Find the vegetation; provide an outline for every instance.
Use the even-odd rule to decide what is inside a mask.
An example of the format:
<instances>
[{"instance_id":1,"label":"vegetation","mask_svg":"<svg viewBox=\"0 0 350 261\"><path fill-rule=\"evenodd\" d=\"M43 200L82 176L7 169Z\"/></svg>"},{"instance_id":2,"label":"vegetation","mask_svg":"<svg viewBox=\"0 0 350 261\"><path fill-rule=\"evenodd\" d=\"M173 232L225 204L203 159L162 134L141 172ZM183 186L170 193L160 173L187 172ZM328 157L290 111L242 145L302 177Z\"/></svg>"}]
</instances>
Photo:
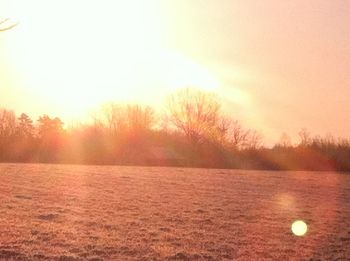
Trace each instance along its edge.
<instances>
[{"instance_id":1,"label":"vegetation","mask_svg":"<svg viewBox=\"0 0 350 261\"><path fill-rule=\"evenodd\" d=\"M324 137L313 137L304 129L299 133L300 139L299 144L293 146L288 135L283 132L280 142L272 148L262 148L262 138L256 131L245 129L235 120L226 116L223 112L218 98L214 94L192 89L183 89L169 97L164 115L157 115L153 108L141 105L108 103L102 106L93 118L92 123L79 125L73 128L65 129L62 121L58 118L52 118L47 115L42 115L35 124L30 117L23 112L18 118L12 110L0 109L0 161L7 162L41 162L64 163L99 164L143 165L168 165L221 168L266 169L285 170L327 170L350 171L350 141L346 139L336 139L331 135Z\"/></svg>"},{"instance_id":2,"label":"vegetation","mask_svg":"<svg viewBox=\"0 0 350 261\"><path fill-rule=\"evenodd\" d=\"M0 164L1 211L0 220L0 260L166 260L338 260L347 260L350 255L350 192L350 176L335 173L299 172L286 173L255 171L177 168L51 165L25 164ZM305 237L295 237L291 230L292 223L300 218L309 226Z\"/></svg>"}]
</instances>

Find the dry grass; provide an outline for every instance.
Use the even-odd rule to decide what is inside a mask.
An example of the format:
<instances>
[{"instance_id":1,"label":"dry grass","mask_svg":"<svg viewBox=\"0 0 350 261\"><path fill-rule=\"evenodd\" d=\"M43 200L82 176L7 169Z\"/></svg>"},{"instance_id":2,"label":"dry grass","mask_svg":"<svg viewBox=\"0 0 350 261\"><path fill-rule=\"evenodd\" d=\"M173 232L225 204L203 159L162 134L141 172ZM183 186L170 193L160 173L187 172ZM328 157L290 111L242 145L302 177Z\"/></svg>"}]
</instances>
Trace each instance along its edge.
<instances>
[{"instance_id":1,"label":"dry grass","mask_svg":"<svg viewBox=\"0 0 350 261\"><path fill-rule=\"evenodd\" d=\"M0 259L21 260L204 260L350 260L350 175L332 173L247 171L138 167L74 166L0 164ZM305 237L296 237L291 233L290 226L295 219L302 219L308 223L309 230Z\"/></svg>"}]
</instances>

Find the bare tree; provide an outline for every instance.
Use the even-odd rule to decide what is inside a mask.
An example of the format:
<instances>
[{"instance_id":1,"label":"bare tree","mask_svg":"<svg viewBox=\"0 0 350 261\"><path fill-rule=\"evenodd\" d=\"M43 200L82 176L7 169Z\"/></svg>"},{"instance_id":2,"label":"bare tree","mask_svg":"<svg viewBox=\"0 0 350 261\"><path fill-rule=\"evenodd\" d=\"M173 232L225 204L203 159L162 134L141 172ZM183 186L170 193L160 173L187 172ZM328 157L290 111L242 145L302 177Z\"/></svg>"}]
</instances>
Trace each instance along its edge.
<instances>
[{"instance_id":1,"label":"bare tree","mask_svg":"<svg viewBox=\"0 0 350 261\"><path fill-rule=\"evenodd\" d=\"M259 133L255 130L251 130L245 143L244 146L245 149L259 149L262 145L262 137L260 133Z\"/></svg>"},{"instance_id":2,"label":"bare tree","mask_svg":"<svg viewBox=\"0 0 350 261\"><path fill-rule=\"evenodd\" d=\"M110 133L114 135L115 135L122 130L126 128L125 124L126 120L126 116L123 110L123 109L122 105L114 103L107 103L102 106L101 111L101 116L99 117L95 117L99 120L95 120L95 125L97 121L98 123L99 121L100 125L105 126Z\"/></svg>"},{"instance_id":3,"label":"bare tree","mask_svg":"<svg viewBox=\"0 0 350 261\"><path fill-rule=\"evenodd\" d=\"M108 130L111 134L116 135L120 133L130 132L139 133L152 129L155 124L156 120L154 111L151 107L147 106L135 105L132 104L124 105L113 103L108 103L102 106L102 114L99 120L95 120L95 122L98 122L107 127Z\"/></svg>"},{"instance_id":4,"label":"bare tree","mask_svg":"<svg viewBox=\"0 0 350 261\"><path fill-rule=\"evenodd\" d=\"M4 109L0 109L0 160L8 159L8 157L11 157L11 152L15 138L16 130L16 117L14 112L9 110Z\"/></svg>"},{"instance_id":5,"label":"bare tree","mask_svg":"<svg viewBox=\"0 0 350 261\"><path fill-rule=\"evenodd\" d=\"M287 133L283 132L280 137L280 139L277 145L280 147L285 148L291 147L292 145L291 139L289 135Z\"/></svg>"},{"instance_id":6,"label":"bare tree","mask_svg":"<svg viewBox=\"0 0 350 261\"><path fill-rule=\"evenodd\" d=\"M4 109L0 109L0 139L4 140L8 140L10 138L15 135L16 131L16 117L14 112L9 110Z\"/></svg>"},{"instance_id":7,"label":"bare tree","mask_svg":"<svg viewBox=\"0 0 350 261\"><path fill-rule=\"evenodd\" d=\"M244 129L238 121L233 121L230 126L229 131L229 135L228 133L230 144L236 149L240 149L246 146L248 142L250 133L251 133L251 130L247 129L249 130Z\"/></svg>"},{"instance_id":8,"label":"bare tree","mask_svg":"<svg viewBox=\"0 0 350 261\"><path fill-rule=\"evenodd\" d=\"M151 107L147 106L135 105L128 105L126 108L127 123L127 127L129 131L138 132L143 132L152 129L154 125L156 120L154 111Z\"/></svg>"},{"instance_id":9,"label":"bare tree","mask_svg":"<svg viewBox=\"0 0 350 261\"><path fill-rule=\"evenodd\" d=\"M204 92L199 90L187 88L179 91L173 95L169 97L167 108L167 117L170 123L177 129L184 133L192 145L196 145L209 137L216 137L218 133L226 132L227 128L227 123L222 118L220 111L220 105L215 94Z\"/></svg>"},{"instance_id":10,"label":"bare tree","mask_svg":"<svg viewBox=\"0 0 350 261\"><path fill-rule=\"evenodd\" d=\"M298 145L305 146L310 145L311 141L312 143L310 132L306 129L304 128L298 133L300 138L300 144Z\"/></svg>"}]
</instances>

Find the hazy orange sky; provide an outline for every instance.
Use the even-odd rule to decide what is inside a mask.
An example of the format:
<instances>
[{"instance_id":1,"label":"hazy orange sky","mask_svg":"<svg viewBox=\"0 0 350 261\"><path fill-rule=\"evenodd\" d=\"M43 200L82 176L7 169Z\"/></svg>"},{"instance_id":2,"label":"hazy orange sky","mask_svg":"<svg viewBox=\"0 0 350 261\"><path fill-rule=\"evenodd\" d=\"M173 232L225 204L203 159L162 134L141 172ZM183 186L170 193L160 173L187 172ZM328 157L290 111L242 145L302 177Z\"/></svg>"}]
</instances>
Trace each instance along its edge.
<instances>
[{"instance_id":1,"label":"hazy orange sky","mask_svg":"<svg viewBox=\"0 0 350 261\"><path fill-rule=\"evenodd\" d=\"M0 34L0 107L14 109L17 113L26 112L34 118L45 113L61 117L67 122L84 116L100 103L108 100L155 103L160 109L165 96L180 87L193 86L217 92L225 100L224 105L229 114L241 121L244 126L254 128L262 132L267 143L278 140L283 131L295 138L300 129L305 127L313 133L323 135L330 132L338 136L350 137L350 1L338 0L251 1L169 0L130 1L34 0L0 0L0 18L10 17L20 24L12 30Z\"/></svg>"}]
</instances>

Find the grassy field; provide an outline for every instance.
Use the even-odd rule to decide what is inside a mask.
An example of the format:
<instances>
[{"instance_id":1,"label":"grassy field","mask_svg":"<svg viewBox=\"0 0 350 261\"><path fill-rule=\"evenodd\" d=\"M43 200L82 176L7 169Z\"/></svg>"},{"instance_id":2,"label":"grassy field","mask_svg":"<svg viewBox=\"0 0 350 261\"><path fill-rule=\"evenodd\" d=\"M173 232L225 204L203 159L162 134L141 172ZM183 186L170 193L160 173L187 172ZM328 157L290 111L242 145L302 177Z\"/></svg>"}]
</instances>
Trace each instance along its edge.
<instances>
[{"instance_id":1,"label":"grassy field","mask_svg":"<svg viewBox=\"0 0 350 261\"><path fill-rule=\"evenodd\" d=\"M350 175L322 172L279 172L140 167L77 166L61 165L0 164L0 259L11 260L231 260L350 260ZM292 222L299 219L308 223L308 231L304 237L296 237L291 231Z\"/></svg>"}]
</instances>

